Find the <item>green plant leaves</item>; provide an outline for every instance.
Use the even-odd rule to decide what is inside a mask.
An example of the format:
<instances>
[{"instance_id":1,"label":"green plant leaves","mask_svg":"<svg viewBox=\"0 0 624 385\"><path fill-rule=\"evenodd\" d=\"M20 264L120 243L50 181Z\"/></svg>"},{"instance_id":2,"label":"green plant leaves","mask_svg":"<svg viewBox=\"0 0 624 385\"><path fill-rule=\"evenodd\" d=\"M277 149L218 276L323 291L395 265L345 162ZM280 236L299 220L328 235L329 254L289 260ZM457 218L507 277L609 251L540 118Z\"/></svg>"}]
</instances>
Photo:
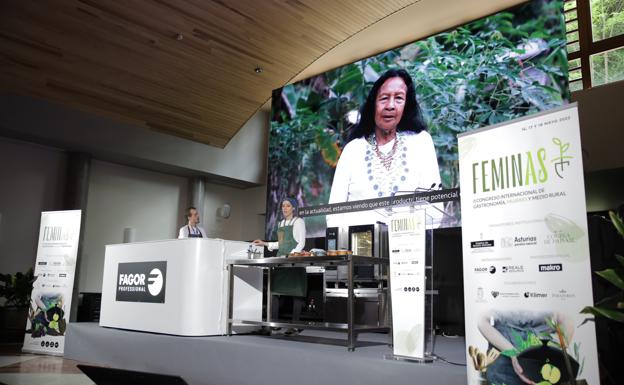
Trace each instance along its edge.
<instances>
[{"instance_id":1,"label":"green plant leaves","mask_svg":"<svg viewBox=\"0 0 624 385\"><path fill-rule=\"evenodd\" d=\"M592 314L596 316L601 316L619 322L624 322L624 312L622 312L615 310L599 307L587 306L581 310L581 313L586 314Z\"/></svg>"},{"instance_id":2,"label":"green plant leaves","mask_svg":"<svg viewBox=\"0 0 624 385\"><path fill-rule=\"evenodd\" d=\"M597 316L601 316L619 322L624 322L624 313L616 309L624 309L624 285L624 279L617 270L609 268L595 273L618 288L621 292L601 300L594 307L589 306L584 308L580 313L591 314ZM624 237L624 225L621 218L614 212L610 210L609 215L614 226L620 235ZM624 267L624 258L620 255L614 255L619 264ZM603 307L606 305L610 305L615 307L615 309Z\"/></svg>"},{"instance_id":3,"label":"green plant leaves","mask_svg":"<svg viewBox=\"0 0 624 385\"><path fill-rule=\"evenodd\" d=\"M624 281L617 272L613 269L606 269L601 271L597 271L596 274L605 279L617 287L622 290L624 290Z\"/></svg>"},{"instance_id":4,"label":"green plant leaves","mask_svg":"<svg viewBox=\"0 0 624 385\"><path fill-rule=\"evenodd\" d=\"M25 273L18 272L14 275L10 274L0 274L0 297L5 298L5 302L4 306L9 306L24 307L29 305L32 288L32 284L35 279L32 268Z\"/></svg>"},{"instance_id":5,"label":"green plant leaves","mask_svg":"<svg viewBox=\"0 0 624 385\"><path fill-rule=\"evenodd\" d=\"M615 212L611 211L609 211L609 215L613 224L620 235L624 237L624 224L622 220Z\"/></svg>"}]
</instances>

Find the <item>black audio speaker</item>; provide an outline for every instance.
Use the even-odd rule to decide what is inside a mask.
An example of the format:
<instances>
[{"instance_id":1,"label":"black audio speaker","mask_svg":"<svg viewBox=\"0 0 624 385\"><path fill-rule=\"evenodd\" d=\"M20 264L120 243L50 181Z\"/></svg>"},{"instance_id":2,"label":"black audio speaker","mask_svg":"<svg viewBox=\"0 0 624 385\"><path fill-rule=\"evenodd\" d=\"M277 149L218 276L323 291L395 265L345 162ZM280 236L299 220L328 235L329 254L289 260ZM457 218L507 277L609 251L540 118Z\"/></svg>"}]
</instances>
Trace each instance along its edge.
<instances>
[{"instance_id":1,"label":"black audio speaker","mask_svg":"<svg viewBox=\"0 0 624 385\"><path fill-rule=\"evenodd\" d=\"M179 376L143 372L121 369L101 367L80 364L76 366L97 385L188 385L186 381Z\"/></svg>"}]
</instances>

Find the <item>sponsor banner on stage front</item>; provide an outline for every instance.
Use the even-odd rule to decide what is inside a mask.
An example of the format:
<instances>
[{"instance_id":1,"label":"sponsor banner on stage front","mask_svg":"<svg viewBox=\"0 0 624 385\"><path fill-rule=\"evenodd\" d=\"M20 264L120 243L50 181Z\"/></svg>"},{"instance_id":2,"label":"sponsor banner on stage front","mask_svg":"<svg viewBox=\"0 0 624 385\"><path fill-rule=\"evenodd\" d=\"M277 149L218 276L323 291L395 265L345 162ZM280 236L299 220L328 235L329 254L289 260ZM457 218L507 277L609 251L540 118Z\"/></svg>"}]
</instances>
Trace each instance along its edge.
<instances>
[{"instance_id":1,"label":"sponsor banner on stage front","mask_svg":"<svg viewBox=\"0 0 624 385\"><path fill-rule=\"evenodd\" d=\"M392 215L389 222L390 282L392 305L393 341L393 355L411 358L424 358L425 352L425 254L426 241L425 237L426 221L425 210L421 209L413 212L405 212Z\"/></svg>"},{"instance_id":2,"label":"sponsor banner on stage front","mask_svg":"<svg viewBox=\"0 0 624 385\"><path fill-rule=\"evenodd\" d=\"M35 269L34 268L35 279L32 292L23 347L24 351L40 353L63 354L65 333L69 321L75 272L78 250L81 220L81 210L42 212Z\"/></svg>"},{"instance_id":3,"label":"sponsor banner on stage front","mask_svg":"<svg viewBox=\"0 0 624 385\"><path fill-rule=\"evenodd\" d=\"M553 384L566 382L572 377L593 385L599 384L594 322L583 322L588 316L580 313L581 308L593 304L582 161L577 106L571 106L462 135L458 138L460 167L466 342L468 384L520 385L527 383Z\"/></svg>"},{"instance_id":4,"label":"sponsor banner on stage front","mask_svg":"<svg viewBox=\"0 0 624 385\"><path fill-rule=\"evenodd\" d=\"M165 303L166 276L167 270L167 261L153 261L149 262L118 263L118 269L116 289L116 301Z\"/></svg>"}]
</instances>

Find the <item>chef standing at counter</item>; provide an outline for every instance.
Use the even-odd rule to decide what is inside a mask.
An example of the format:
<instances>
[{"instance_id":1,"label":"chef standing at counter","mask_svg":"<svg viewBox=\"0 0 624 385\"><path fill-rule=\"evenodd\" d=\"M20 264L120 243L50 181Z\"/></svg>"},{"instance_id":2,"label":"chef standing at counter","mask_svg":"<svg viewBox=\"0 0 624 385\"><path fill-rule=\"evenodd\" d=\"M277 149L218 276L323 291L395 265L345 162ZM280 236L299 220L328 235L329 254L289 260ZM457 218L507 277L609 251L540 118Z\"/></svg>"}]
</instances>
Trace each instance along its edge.
<instances>
[{"instance_id":1,"label":"chef standing at counter","mask_svg":"<svg viewBox=\"0 0 624 385\"><path fill-rule=\"evenodd\" d=\"M302 251L305 245L306 230L304 220L296 215L297 201L291 198L286 198L282 200L281 207L283 218L280 222L277 232L278 236L278 242L267 242L259 239L252 241L255 246L266 246L271 250L278 249L277 257L285 257L292 253ZM292 321L298 321L302 309L305 302L304 300L307 295L307 279L305 267L296 268L275 268L271 276L273 303L277 304L276 296L291 296L293 299L293 304ZM278 306L272 306L272 318L276 320L278 313ZM295 329L290 328L284 333L287 335L294 335L299 332Z\"/></svg>"},{"instance_id":2,"label":"chef standing at counter","mask_svg":"<svg viewBox=\"0 0 624 385\"><path fill-rule=\"evenodd\" d=\"M197 225L200 223L200 218L198 212L196 208L191 206L192 207L187 208L186 211L187 224L180 228L178 239L187 238L207 238L206 231L201 227Z\"/></svg>"},{"instance_id":3,"label":"chef standing at counter","mask_svg":"<svg viewBox=\"0 0 624 385\"><path fill-rule=\"evenodd\" d=\"M279 225L277 232L278 238L278 242L267 242L259 239L252 241L255 246L266 246L270 250L278 250L277 256L288 256L288 254L302 251L305 244L306 230L304 220L296 215L297 201L291 198L285 198L282 202L281 206L283 218Z\"/></svg>"}]
</instances>

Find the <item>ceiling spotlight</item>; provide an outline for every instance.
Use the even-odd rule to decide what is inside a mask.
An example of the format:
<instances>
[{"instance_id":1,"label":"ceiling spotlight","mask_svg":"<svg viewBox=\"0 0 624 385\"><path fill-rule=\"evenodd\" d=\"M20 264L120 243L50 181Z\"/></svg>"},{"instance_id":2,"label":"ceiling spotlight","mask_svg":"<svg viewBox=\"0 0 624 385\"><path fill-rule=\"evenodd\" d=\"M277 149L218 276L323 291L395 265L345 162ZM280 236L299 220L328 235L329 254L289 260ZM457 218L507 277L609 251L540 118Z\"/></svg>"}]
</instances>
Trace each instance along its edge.
<instances>
[{"instance_id":1,"label":"ceiling spotlight","mask_svg":"<svg viewBox=\"0 0 624 385\"><path fill-rule=\"evenodd\" d=\"M179 34L176 34L175 38L177 38L175 39L179 41L183 40L184 37L182 33L178 33Z\"/></svg>"},{"instance_id":2,"label":"ceiling spotlight","mask_svg":"<svg viewBox=\"0 0 624 385\"><path fill-rule=\"evenodd\" d=\"M255 73L259 74L263 72L263 68L259 66L257 66L254 70Z\"/></svg>"}]
</instances>

